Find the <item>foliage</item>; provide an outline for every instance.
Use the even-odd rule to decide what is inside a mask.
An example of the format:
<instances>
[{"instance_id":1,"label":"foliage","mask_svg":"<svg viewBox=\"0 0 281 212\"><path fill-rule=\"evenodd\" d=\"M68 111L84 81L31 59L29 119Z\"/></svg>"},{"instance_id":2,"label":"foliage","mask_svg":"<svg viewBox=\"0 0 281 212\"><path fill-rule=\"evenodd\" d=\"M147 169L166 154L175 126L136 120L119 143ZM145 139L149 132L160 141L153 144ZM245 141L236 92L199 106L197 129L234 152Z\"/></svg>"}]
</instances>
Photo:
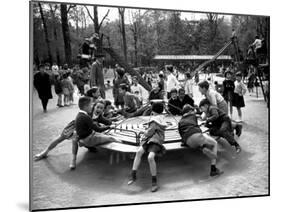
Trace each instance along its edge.
<instances>
[{"instance_id":1,"label":"foliage","mask_svg":"<svg viewBox=\"0 0 281 212\"><path fill-rule=\"evenodd\" d=\"M124 12L125 22L120 34L120 17L114 20L107 19L100 21L99 33L108 37L112 48L122 57L126 55L128 63L133 66L148 66L152 64L154 55L158 54L167 55L213 55L221 49L230 38L232 28L236 30L239 42L239 46L243 53L247 52L247 47L254 41L254 37L258 34L262 36L268 41L269 37L269 20L265 17L232 15L230 20L221 15L209 13L205 14L205 18L194 20L182 19L182 12L172 11L150 10L126 9ZM94 33L96 29L95 22L95 16L90 17L89 13L84 6L77 5L73 7L68 6L69 10L67 15L70 34L71 49L72 60L73 64L78 63L77 56L81 45L85 37L88 37ZM53 60L61 65L66 61L61 19L59 4L41 3L48 32L50 44L50 49ZM40 14L38 3L34 2L33 13L34 56L34 62L38 64L48 61L48 56L47 47L42 20ZM107 55L106 64L114 65L113 60ZM232 49L227 49L225 54L233 54ZM118 13L118 8L110 8L109 14L114 10ZM108 45L107 39L103 38L103 45ZM124 40L122 32L126 32L126 36ZM54 11L54 17L51 12L51 6ZM55 39L54 33L55 29L57 35ZM96 13L100 7L96 7ZM126 42L126 48L124 48L124 42Z\"/></svg>"}]
</instances>

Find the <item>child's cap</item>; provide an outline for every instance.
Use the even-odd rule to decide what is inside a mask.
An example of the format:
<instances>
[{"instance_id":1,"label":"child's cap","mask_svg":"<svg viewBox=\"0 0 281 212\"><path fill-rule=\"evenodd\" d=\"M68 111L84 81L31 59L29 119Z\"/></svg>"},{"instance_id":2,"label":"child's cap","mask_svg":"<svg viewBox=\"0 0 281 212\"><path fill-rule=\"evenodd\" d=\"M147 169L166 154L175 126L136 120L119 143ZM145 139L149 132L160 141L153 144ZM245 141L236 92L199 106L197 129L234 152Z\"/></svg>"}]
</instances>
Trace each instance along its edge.
<instances>
[{"instance_id":1,"label":"child's cap","mask_svg":"<svg viewBox=\"0 0 281 212\"><path fill-rule=\"evenodd\" d=\"M242 77L242 73L241 72L237 72L236 75L238 77Z\"/></svg>"},{"instance_id":2,"label":"child's cap","mask_svg":"<svg viewBox=\"0 0 281 212\"><path fill-rule=\"evenodd\" d=\"M199 87L204 88L207 90L209 89L209 85L208 81L204 80L205 81L201 81L198 85Z\"/></svg>"},{"instance_id":3,"label":"child's cap","mask_svg":"<svg viewBox=\"0 0 281 212\"><path fill-rule=\"evenodd\" d=\"M93 97L93 94L97 92L99 89L99 88L95 86L93 87L86 92L86 96L91 97Z\"/></svg>"},{"instance_id":4,"label":"child's cap","mask_svg":"<svg viewBox=\"0 0 281 212\"><path fill-rule=\"evenodd\" d=\"M232 72L230 71L226 71L224 74L225 78L227 74L233 75L232 74Z\"/></svg>"},{"instance_id":5,"label":"child's cap","mask_svg":"<svg viewBox=\"0 0 281 212\"><path fill-rule=\"evenodd\" d=\"M180 87L178 91L180 93L181 92L185 92L185 89L181 87Z\"/></svg>"},{"instance_id":6,"label":"child's cap","mask_svg":"<svg viewBox=\"0 0 281 212\"><path fill-rule=\"evenodd\" d=\"M195 107L190 106L192 105L186 104L185 104L182 111L183 114L187 113L195 109L193 108Z\"/></svg>"},{"instance_id":7,"label":"child's cap","mask_svg":"<svg viewBox=\"0 0 281 212\"><path fill-rule=\"evenodd\" d=\"M167 70L171 72L175 71L173 70L173 66L171 65L170 65L168 67L167 65Z\"/></svg>"},{"instance_id":8,"label":"child's cap","mask_svg":"<svg viewBox=\"0 0 281 212\"><path fill-rule=\"evenodd\" d=\"M123 90L127 91L128 89L127 85L124 83L120 84L120 85L119 89L120 88Z\"/></svg>"},{"instance_id":9,"label":"child's cap","mask_svg":"<svg viewBox=\"0 0 281 212\"><path fill-rule=\"evenodd\" d=\"M204 99L200 101L199 106L200 107L204 106L205 105L210 105L210 103L208 99Z\"/></svg>"},{"instance_id":10,"label":"child's cap","mask_svg":"<svg viewBox=\"0 0 281 212\"><path fill-rule=\"evenodd\" d=\"M178 89L174 88L172 90L171 88L170 94L175 93L177 94L177 90Z\"/></svg>"},{"instance_id":11,"label":"child's cap","mask_svg":"<svg viewBox=\"0 0 281 212\"><path fill-rule=\"evenodd\" d=\"M105 106L106 107L112 105L111 101L109 100L104 100Z\"/></svg>"}]
</instances>

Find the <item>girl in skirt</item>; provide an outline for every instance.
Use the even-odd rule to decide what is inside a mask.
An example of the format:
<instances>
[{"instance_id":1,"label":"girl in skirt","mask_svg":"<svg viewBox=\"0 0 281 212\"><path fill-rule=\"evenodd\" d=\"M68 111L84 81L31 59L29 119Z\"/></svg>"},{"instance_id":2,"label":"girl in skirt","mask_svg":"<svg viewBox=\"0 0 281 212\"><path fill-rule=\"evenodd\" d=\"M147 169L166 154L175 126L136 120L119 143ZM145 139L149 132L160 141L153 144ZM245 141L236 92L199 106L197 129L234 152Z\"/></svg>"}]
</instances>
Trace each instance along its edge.
<instances>
[{"instance_id":1,"label":"girl in skirt","mask_svg":"<svg viewBox=\"0 0 281 212\"><path fill-rule=\"evenodd\" d=\"M223 82L223 96L225 100L229 106L230 112L230 117L232 118L233 109L232 105L234 89L235 89L234 81L232 79L232 73L230 71L226 71L225 74L225 80Z\"/></svg>"},{"instance_id":2,"label":"girl in skirt","mask_svg":"<svg viewBox=\"0 0 281 212\"><path fill-rule=\"evenodd\" d=\"M238 115L239 119L236 121L241 122L242 122L242 113L241 108L244 107L245 107L244 96L246 92L246 87L242 81L242 76L241 72L237 72L236 75L235 87L234 91L233 100L233 106L237 108Z\"/></svg>"}]
</instances>

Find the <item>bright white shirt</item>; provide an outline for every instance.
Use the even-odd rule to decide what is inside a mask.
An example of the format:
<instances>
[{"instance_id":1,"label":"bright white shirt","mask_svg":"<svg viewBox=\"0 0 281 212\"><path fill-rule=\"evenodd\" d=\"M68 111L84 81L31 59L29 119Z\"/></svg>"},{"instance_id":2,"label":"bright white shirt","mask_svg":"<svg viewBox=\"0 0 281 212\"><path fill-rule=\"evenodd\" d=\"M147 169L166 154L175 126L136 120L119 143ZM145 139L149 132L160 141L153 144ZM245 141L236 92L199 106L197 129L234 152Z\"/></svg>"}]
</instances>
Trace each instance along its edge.
<instances>
[{"instance_id":1,"label":"bright white shirt","mask_svg":"<svg viewBox=\"0 0 281 212\"><path fill-rule=\"evenodd\" d=\"M167 92L169 92L174 88L178 89L180 86L180 85L176 77L171 73L171 75L170 73L167 77Z\"/></svg>"},{"instance_id":2,"label":"bright white shirt","mask_svg":"<svg viewBox=\"0 0 281 212\"><path fill-rule=\"evenodd\" d=\"M214 90L209 88L205 96L206 96L207 100L208 99L211 104L211 105L218 106L218 104L224 101L224 99L221 94Z\"/></svg>"},{"instance_id":3,"label":"bright white shirt","mask_svg":"<svg viewBox=\"0 0 281 212\"><path fill-rule=\"evenodd\" d=\"M186 94L192 97L193 97L193 91L192 84L193 84L191 79L190 79L186 81L184 85L185 93Z\"/></svg>"},{"instance_id":4,"label":"bright white shirt","mask_svg":"<svg viewBox=\"0 0 281 212\"><path fill-rule=\"evenodd\" d=\"M262 42L261 39L255 39L254 43L252 44L254 45L256 49L261 47L262 46Z\"/></svg>"},{"instance_id":5,"label":"bright white shirt","mask_svg":"<svg viewBox=\"0 0 281 212\"><path fill-rule=\"evenodd\" d=\"M184 81L185 79L185 75L183 73L179 72L178 75L178 81Z\"/></svg>"},{"instance_id":6,"label":"bright white shirt","mask_svg":"<svg viewBox=\"0 0 281 212\"><path fill-rule=\"evenodd\" d=\"M235 84L234 94L235 93L236 93L241 96L245 95L246 91L247 91L246 87L242 81L241 82L235 81L234 85Z\"/></svg>"},{"instance_id":7,"label":"bright white shirt","mask_svg":"<svg viewBox=\"0 0 281 212\"><path fill-rule=\"evenodd\" d=\"M143 98L143 95L142 88L138 83L135 87L135 85L131 85L131 93L136 94L139 98ZM138 92L138 94L135 93Z\"/></svg>"},{"instance_id":8,"label":"bright white shirt","mask_svg":"<svg viewBox=\"0 0 281 212\"><path fill-rule=\"evenodd\" d=\"M89 84L85 84L84 87L84 93L86 93L89 89L90 91L90 87Z\"/></svg>"}]
</instances>

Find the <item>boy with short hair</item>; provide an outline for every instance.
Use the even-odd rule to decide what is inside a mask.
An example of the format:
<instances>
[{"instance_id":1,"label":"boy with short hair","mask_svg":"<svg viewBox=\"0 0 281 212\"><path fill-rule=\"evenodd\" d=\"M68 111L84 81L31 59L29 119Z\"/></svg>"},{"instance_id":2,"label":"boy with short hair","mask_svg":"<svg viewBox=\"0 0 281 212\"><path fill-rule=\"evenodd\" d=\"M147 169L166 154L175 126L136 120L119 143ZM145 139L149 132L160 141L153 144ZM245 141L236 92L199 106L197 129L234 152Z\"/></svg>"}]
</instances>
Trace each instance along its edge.
<instances>
[{"instance_id":1,"label":"boy with short hair","mask_svg":"<svg viewBox=\"0 0 281 212\"><path fill-rule=\"evenodd\" d=\"M217 144L216 140L205 134L204 136L198 124L198 120L195 112L193 107L189 105L185 105L183 108L183 115L181 119L178 124L178 129L180 134L182 138L183 145L185 145L195 149L200 149L211 161L211 165L210 176L215 176L219 175L223 173L216 167L217 151Z\"/></svg>"},{"instance_id":2,"label":"boy with short hair","mask_svg":"<svg viewBox=\"0 0 281 212\"><path fill-rule=\"evenodd\" d=\"M216 106L221 110L228 114L228 109L227 104L223 97L216 91L210 88L208 81L204 80L206 81L203 81L198 84L200 93L206 97L212 105Z\"/></svg>"},{"instance_id":3,"label":"boy with short hair","mask_svg":"<svg viewBox=\"0 0 281 212\"><path fill-rule=\"evenodd\" d=\"M119 93L123 95L124 102L124 106L125 112L130 113L132 113L136 111L138 107L137 108L137 103L136 98L138 98L138 97L128 91L128 88L126 84L121 84L119 88Z\"/></svg>"},{"instance_id":4,"label":"boy with short hair","mask_svg":"<svg viewBox=\"0 0 281 212\"><path fill-rule=\"evenodd\" d=\"M176 88L172 88L174 89L171 89L170 94L171 97L170 98L168 101L168 111L173 115L181 115L181 107L180 102L178 98L178 92Z\"/></svg>"},{"instance_id":5,"label":"boy with short hair","mask_svg":"<svg viewBox=\"0 0 281 212\"><path fill-rule=\"evenodd\" d=\"M140 147L136 153L132 169L131 176L130 180L128 181L128 185L130 185L135 182L137 178L136 175L137 170L140 164L142 155L146 152L148 153L148 159L150 170L152 177L152 183L151 192L154 192L158 190L157 179L157 172L155 160L155 156L158 154L164 154L165 152L165 147L163 146L165 134L165 125L163 125L163 121L161 116L159 115L163 112L164 108L164 107L162 103L156 103L152 104L152 113L153 117L151 119L148 124L149 126L141 140Z\"/></svg>"},{"instance_id":6,"label":"boy with short hair","mask_svg":"<svg viewBox=\"0 0 281 212\"><path fill-rule=\"evenodd\" d=\"M97 123L93 122L93 121L90 115L92 111L92 101L90 97L81 97L78 102L78 105L80 110L77 115L75 121L75 127L77 135L76 141L78 139L81 146L91 147L95 147L106 143L115 142L122 142L118 140L111 136L106 135L100 132L95 131L96 128L97 130ZM73 158L70 167L72 169L74 169L76 165L76 156L78 147L77 143L73 140ZM96 103L97 104L101 103L104 104L101 101ZM109 130L109 127L105 128Z\"/></svg>"},{"instance_id":7,"label":"boy with short hair","mask_svg":"<svg viewBox=\"0 0 281 212\"><path fill-rule=\"evenodd\" d=\"M178 92L178 96L179 104L180 108L183 109L184 105L188 104L192 106L194 106L194 100L187 94L185 94L185 92L184 88L180 88Z\"/></svg>"},{"instance_id":8,"label":"boy with short hair","mask_svg":"<svg viewBox=\"0 0 281 212\"><path fill-rule=\"evenodd\" d=\"M125 84L121 84L119 88L119 92L122 96L123 94L124 102L124 109L119 110L119 114L120 113L127 118L138 116L142 115L143 114L145 110L149 108L149 106L144 106L138 107L138 97L128 91L129 87Z\"/></svg>"},{"instance_id":9,"label":"boy with short hair","mask_svg":"<svg viewBox=\"0 0 281 212\"><path fill-rule=\"evenodd\" d=\"M228 106L221 94L214 90L209 88L209 84L207 81L203 81L198 84L199 87L199 91L202 92L200 93L206 97L206 99L211 103L209 104L218 108L218 109L222 111L226 114L228 114ZM238 123L232 122L232 128L235 129L236 133L236 135L240 136L242 131L242 125Z\"/></svg>"},{"instance_id":10,"label":"boy with short hair","mask_svg":"<svg viewBox=\"0 0 281 212\"><path fill-rule=\"evenodd\" d=\"M231 125L231 121L228 115L223 111L214 106L213 107L207 99L202 99L199 105L200 110L206 114L206 124L209 129L210 127L210 134L214 136L219 136L225 138L228 142L231 145L235 147L236 153L240 153L241 152L241 148L240 146L234 138L232 129Z\"/></svg>"}]
</instances>

